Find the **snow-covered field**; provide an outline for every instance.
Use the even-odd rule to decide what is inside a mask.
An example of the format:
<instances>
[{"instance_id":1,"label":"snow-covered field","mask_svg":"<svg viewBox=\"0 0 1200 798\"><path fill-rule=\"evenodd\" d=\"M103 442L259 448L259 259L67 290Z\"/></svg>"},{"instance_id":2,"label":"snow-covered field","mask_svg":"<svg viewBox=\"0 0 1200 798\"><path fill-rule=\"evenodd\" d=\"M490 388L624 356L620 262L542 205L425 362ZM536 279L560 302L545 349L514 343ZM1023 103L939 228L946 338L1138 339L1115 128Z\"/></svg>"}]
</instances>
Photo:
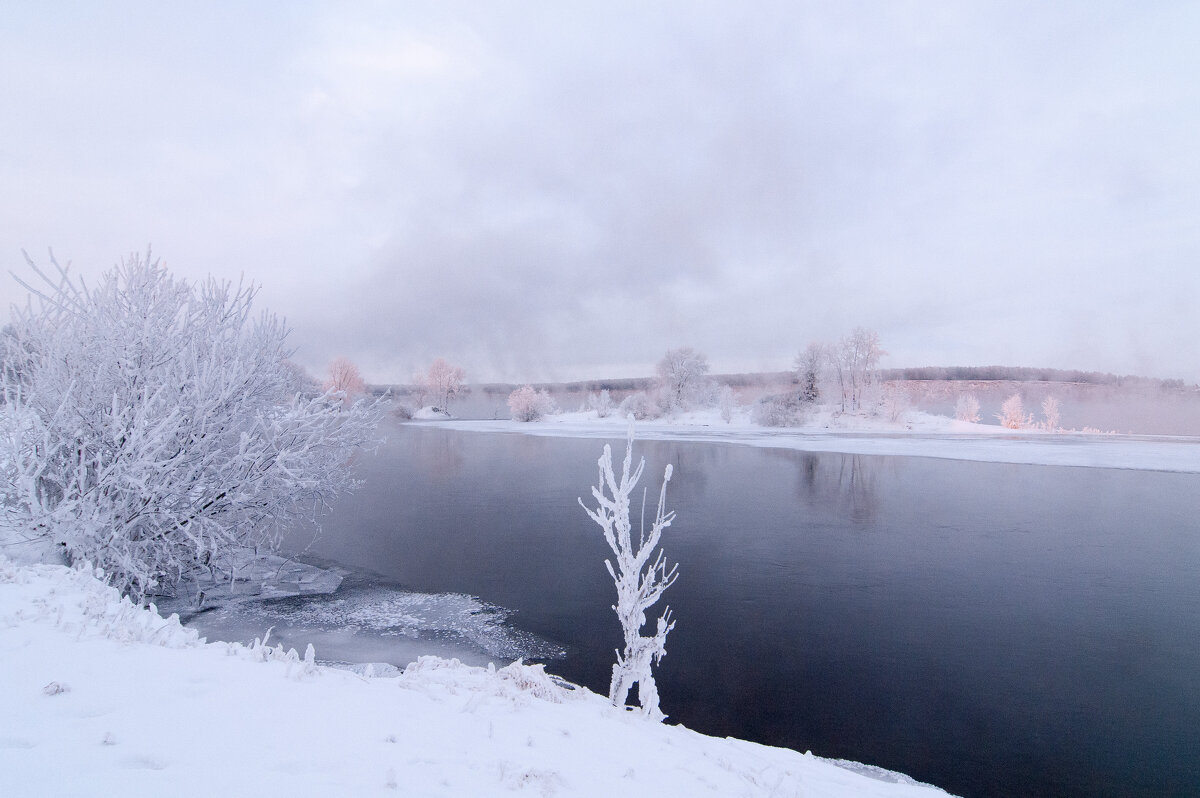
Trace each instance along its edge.
<instances>
[{"instance_id":1,"label":"snow-covered field","mask_svg":"<svg viewBox=\"0 0 1200 798\"><path fill-rule=\"evenodd\" d=\"M538 666L469 667L452 660L423 658L402 673L385 666L373 677L316 665L311 657L268 645L206 644L176 622L130 604L88 572L55 565L17 565L0 554L0 795L18 796L173 795L339 796L634 795L689 796L933 796L945 793L893 773L736 740L712 738L613 709L604 698L548 677Z\"/></svg>"},{"instance_id":2,"label":"snow-covered field","mask_svg":"<svg viewBox=\"0 0 1200 798\"><path fill-rule=\"evenodd\" d=\"M1119 468L1200 473L1200 438L1066 432L1050 433L1038 430L1009 430L993 425L975 424L909 410L897 421L866 415L836 415L826 410L811 417L803 427L771 428L752 424L744 410L726 424L715 409L680 414L672 418L633 422L637 439L720 442L817 452L880 455L899 455L1020 464ZM593 411L556 414L535 422L460 420L438 421L439 427L484 432L518 432L532 435L623 439L630 422L613 415L600 420Z\"/></svg>"}]
</instances>

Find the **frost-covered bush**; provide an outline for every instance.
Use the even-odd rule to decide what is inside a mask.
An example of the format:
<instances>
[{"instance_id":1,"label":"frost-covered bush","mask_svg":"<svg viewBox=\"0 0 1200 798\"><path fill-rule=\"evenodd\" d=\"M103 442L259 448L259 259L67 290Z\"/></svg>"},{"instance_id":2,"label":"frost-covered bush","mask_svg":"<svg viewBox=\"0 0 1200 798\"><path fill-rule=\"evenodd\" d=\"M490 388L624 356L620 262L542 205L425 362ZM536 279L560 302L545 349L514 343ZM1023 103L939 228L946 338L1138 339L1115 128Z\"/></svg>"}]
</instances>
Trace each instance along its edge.
<instances>
[{"instance_id":1,"label":"frost-covered bush","mask_svg":"<svg viewBox=\"0 0 1200 798\"><path fill-rule=\"evenodd\" d=\"M618 408L621 415L626 417L631 416L637 420L645 420L657 418L661 415L658 403L644 391L637 391L627 396L621 403Z\"/></svg>"},{"instance_id":2,"label":"frost-covered bush","mask_svg":"<svg viewBox=\"0 0 1200 798\"><path fill-rule=\"evenodd\" d=\"M0 426L0 457L5 463L3 488L11 518L24 536L49 538L76 561L88 560L101 567L116 586L136 597L168 588L200 568L210 572L239 549L273 547L280 529L308 516L353 485L348 460L358 448L370 442L381 412L379 401L342 407L340 395L301 392L285 341L289 329L274 314L250 315L256 288L207 280L195 286L174 278L148 255L121 263L90 288L76 282L56 262L53 276L30 264L39 279L38 301L13 309L12 322L1 342L4 363L0 383L7 423Z\"/></svg>"},{"instance_id":3,"label":"frost-covered bush","mask_svg":"<svg viewBox=\"0 0 1200 798\"><path fill-rule=\"evenodd\" d=\"M588 408L596 413L598 418L607 418L611 413L613 408L613 404L609 390L604 389L597 393L593 393L588 396Z\"/></svg>"},{"instance_id":4,"label":"frost-covered bush","mask_svg":"<svg viewBox=\"0 0 1200 798\"><path fill-rule=\"evenodd\" d=\"M641 636L641 629L646 623L646 610L653 606L677 577L678 565L667 566L664 551L657 548L663 531L673 522L676 513L665 511L665 491L672 474L672 466L666 466L655 517L649 532L642 525L637 538L633 537L630 516L630 498L644 470L644 457L631 472L633 435L630 431L619 481L614 472L610 445L605 445L599 461L599 483L590 490L598 505L594 510L579 502L589 517L601 527L606 541L615 556L616 564L606 558L605 565L616 586L618 603L614 607L622 626L625 648L617 654L610 686L610 699L615 706L623 707L634 684L638 685L638 701L644 715L655 720L664 719L652 673L652 663L657 664L666 653L664 640L674 626L669 607L657 621L656 630L651 636Z\"/></svg>"},{"instance_id":5,"label":"frost-covered bush","mask_svg":"<svg viewBox=\"0 0 1200 798\"><path fill-rule=\"evenodd\" d=\"M957 420L972 423L978 423L980 419L980 404L976 396L971 393L959 394L956 404L955 412Z\"/></svg>"},{"instance_id":6,"label":"frost-covered bush","mask_svg":"<svg viewBox=\"0 0 1200 798\"><path fill-rule=\"evenodd\" d=\"M534 390L530 385L526 385L513 391L508 398L508 403L513 421L532 422L551 414L555 411L555 402L545 390Z\"/></svg>"},{"instance_id":7,"label":"frost-covered bush","mask_svg":"<svg viewBox=\"0 0 1200 798\"><path fill-rule=\"evenodd\" d=\"M751 413L751 420L756 424L769 427L787 427L798 426L803 423L805 409L804 405L795 394L781 394L761 398L753 407Z\"/></svg>"},{"instance_id":8,"label":"frost-covered bush","mask_svg":"<svg viewBox=\"0 0 1200 798\"><path fill-rule=\"evenodd\" d=\"M996 415L1002 427L1016 430L1031 427L1033 423L1033 416L1025 414L1022 400L1019 394L1014 394L1002 403L1001 412Z\"/></svg>"}]
</instances>

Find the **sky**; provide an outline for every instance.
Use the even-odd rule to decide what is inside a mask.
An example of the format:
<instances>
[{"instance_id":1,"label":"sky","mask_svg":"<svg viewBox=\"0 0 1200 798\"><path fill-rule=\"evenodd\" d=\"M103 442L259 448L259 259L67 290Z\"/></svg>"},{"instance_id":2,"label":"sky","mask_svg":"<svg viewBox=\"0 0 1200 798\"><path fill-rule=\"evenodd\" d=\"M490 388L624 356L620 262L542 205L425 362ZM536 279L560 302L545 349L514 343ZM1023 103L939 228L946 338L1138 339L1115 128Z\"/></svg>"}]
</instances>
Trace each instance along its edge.
<instances>
[{"instance_id":1,"label":"sky","mask_svg":"<svg viewBox=\"0 0 1200 798\"><path fill-rule=\"evenodd\" d=\"M49 3L15 0L0 9L0 268L28 278L23 251L44 265L49 250L86 280L149 246L176 275L256 282L259 306L288 318L296 359L317 376L339 355L357 362L368 382L405 382L439 355L466 369L469 381L544 381L649 375L666 349L688 345L706 354L715 373L783 369L811 341L836 341L860 325L879 332L887 367L998 364L1093 370L1200 381L1200 4L1192 2L701 2ZM24 301L25 289L3 274L0 307Z\"/></svg>"}]
</instances>

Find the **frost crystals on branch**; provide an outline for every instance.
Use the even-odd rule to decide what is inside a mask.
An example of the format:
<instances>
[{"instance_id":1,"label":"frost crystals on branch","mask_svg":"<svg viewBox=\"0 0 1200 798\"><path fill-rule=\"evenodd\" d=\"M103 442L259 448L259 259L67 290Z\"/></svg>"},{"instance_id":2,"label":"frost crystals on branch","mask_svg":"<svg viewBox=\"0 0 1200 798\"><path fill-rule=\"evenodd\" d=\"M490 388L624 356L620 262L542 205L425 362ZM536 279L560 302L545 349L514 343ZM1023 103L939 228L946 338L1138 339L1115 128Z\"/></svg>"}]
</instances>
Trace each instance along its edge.
<instances>
[{"instance_id":1,"label":"frost crystals on branch","mask_svg":"<svg viewBox=\"0 0 1200 798\"><path fill-rule=\"evenodd\" d=\"M614 472L610 445L605 445L599 461L599 484L591 489L598 506L594 511L580 502L590 518L600 526L617 562L606 559L605 564L617 588L617 604L613 606L622 626L625 646L623 653L618 651L610 688L610 699L615 706L623 707L634 684L638 684L638 701L645 716L660 721L666 717L659 708L659 697L651 670L652 661L656 665L666 653L665 638L674 625L669 606L657 622L657 631L650 637L641 636L641 628L646 622L646 612L676 580L678 565L667 566L663 550L657 548L662 532L675 519L675 513L665 511L665 491L672 474L672 466L666 466L655 517L648 533L643 521L636 542L633 537L630 520L630 497L641 477L645 463L643 457L631 475L633 434L630 430L619 482ZM643 516L646 495L643 490Z\"/></svg>"}]
</instances>

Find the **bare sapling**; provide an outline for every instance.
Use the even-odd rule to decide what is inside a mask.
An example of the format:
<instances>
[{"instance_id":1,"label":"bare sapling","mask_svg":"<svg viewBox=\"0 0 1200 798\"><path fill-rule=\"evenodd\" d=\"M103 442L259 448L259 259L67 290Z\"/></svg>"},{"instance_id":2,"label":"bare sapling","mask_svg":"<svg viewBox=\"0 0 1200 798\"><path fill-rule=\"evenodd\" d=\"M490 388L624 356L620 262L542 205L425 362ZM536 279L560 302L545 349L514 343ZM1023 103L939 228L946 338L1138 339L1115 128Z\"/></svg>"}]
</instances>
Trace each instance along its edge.
<instances>
[{"instance_id":1,"label":"bare sapling","mask_svg":"<svg viewBox=\"0 0 1200 798\"><path fill-rule=\"evenodd\" d=\"M613 607L621 624L624 637L624 650L616 652L609 697L614 706L625 707L629 691L636 685L642 714L659 722L665 718L659 707L659 696L652 672L652 664L658 664L666 653L664 640L674 626L669 606L658 619L655 633L644 637L641 631L646 622L646 612L677 579L678 563L668 567L663 549L658 548L662 533L674 520L675 512L665 510L665 491L672 474L672 465L666 466L654 519L648 532L644 524L645 490L642 499L642 522L637 539L633 537L630 516L630 498L643 473L645 462L642 457L631 473L633 434L630 430L619 481L614 471L610 446L606 444L598 461L599 478L591 493L599 506L592 510L579 500L589 517L600 526L615 559L605 559L605 565L616 586L617 602Z\"/></svg>"}]
</instances>

